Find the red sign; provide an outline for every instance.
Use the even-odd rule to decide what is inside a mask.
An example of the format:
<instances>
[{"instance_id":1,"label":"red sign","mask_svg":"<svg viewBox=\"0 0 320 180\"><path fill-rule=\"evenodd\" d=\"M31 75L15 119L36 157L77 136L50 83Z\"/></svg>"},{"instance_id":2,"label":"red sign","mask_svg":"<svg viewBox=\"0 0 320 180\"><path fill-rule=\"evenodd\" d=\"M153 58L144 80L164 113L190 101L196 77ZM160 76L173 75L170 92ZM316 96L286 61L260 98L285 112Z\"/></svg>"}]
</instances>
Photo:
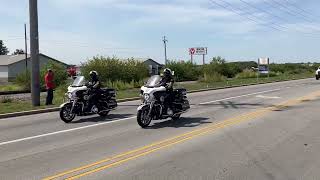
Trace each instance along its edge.
<instances>
[{"instance_id":1,"label":"red sign","mask_svg":"<svg viewBox=\"0 0 320 180\"><path fill-rule=\"evenodd\" d=\"M194 55L196 51L195 48L190 48L189 51L190 55Z\"/></svg>"}]
</instances>

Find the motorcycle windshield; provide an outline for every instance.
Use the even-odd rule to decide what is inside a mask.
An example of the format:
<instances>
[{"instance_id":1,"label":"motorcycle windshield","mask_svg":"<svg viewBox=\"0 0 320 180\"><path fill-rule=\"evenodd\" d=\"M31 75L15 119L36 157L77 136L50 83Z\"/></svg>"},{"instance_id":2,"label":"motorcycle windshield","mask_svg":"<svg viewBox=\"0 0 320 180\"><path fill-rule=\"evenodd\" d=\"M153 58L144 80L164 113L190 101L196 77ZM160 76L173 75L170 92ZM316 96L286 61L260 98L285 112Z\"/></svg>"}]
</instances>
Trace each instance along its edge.
<instances>
[{"instance_id":1,"label":"motorcycle windshield","mask_svg":"<svg viewBox=\"0 0 320 180\"><path fill-rule=\"evenodd\" d=\"M159 86L161 79L162 79L160 75L155 75L151 77L150 77L146 84L144 85L147 87L155 87Z\"/></svg>"},{"instance_id":2,"label":"motorcycle windshield","mask_svg":"<svg viewBox=\"0 0 320 180\"><path fill-rule=\"evenodd\" d=\"M78 87L85 86L86 80L85 82L85 77L83 76L78 76L73 82L71 86L74 87Z\"/></svg>"}]
</instances>

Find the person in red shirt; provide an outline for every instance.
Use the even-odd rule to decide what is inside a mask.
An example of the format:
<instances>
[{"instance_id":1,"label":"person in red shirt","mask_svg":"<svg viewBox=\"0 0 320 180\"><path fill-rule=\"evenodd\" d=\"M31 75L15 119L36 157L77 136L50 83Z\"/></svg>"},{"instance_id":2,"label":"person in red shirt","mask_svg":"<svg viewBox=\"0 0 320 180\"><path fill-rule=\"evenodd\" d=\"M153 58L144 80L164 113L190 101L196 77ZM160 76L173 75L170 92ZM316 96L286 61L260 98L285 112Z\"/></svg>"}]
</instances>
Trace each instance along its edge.
<instances>
[{"instance_id":1,"label":"person in red shirt","mask_svg":"<svg viewBox=\"0 0 320 180\"><path fill-rule=\"evenodd\" d=\"M45 83L47 91L46 105L52 105L53 103L52 104L53 98L54 82L54 75L51 69L48 69L48 70L45 76Z\"/></svg>"}]
</instances>

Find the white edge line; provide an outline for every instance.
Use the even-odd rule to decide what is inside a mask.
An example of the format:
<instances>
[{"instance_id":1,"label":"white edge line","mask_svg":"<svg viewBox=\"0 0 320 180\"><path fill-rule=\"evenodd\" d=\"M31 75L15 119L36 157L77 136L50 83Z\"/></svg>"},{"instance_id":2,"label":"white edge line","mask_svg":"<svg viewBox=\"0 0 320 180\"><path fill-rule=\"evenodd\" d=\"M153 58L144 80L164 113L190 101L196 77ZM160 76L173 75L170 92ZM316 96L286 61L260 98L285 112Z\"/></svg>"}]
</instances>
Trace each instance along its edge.
<instances>
[{"instance_id":1,"label":"white edge line","mask_svg":"<svg viewBox=\"0 0 320 180\"><path fill-rule=\"evenodd\" d=\"M101 123L85 126L75 128L59 131L39 135L27 137L19 139L11 140L12 141L1 142L0 145L1 146L10 144L24 141L29 140L30 140L47 136L49 136L64 133L88 128L93 127L99 126L112 123L126 120L131 119L137 117L135 116L126 118L123 119L119 119L111 121Z\"/></svg>"},{"instance_id":2,"label":"white edge line","mask_svg":"<svg viewBox=\"0 0 320 180\"><path fill-rule=\"evenodd\" d=\"M204 105L216 102L220 102L226 100L235 99L237 98L250 96L260 94L271 92L282 90L280 88L278 89L276 89L264 91L253 93L241 95L227 98L217 100L206 102L201 103L198 105Z\"/></svg>"}]
</instances>

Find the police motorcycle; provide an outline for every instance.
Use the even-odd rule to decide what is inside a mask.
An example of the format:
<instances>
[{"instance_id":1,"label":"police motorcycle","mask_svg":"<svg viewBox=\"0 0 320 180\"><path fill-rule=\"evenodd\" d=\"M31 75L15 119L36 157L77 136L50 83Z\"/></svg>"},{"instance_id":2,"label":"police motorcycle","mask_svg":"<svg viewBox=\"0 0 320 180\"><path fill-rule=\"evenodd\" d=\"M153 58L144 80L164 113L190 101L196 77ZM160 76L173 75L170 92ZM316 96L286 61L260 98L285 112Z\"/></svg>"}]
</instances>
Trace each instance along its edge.
<instances>
[{"instance_id":1,"label":"police motorcycle","mask_svg":"<svg viewBox=\"0 0 320 180\"><path fill-rule=\"evenodd\" d=\"M70 123L77 116L85 116L90 115L97 114L103 117L107 116L109 112L117 107L116 94L115 89L106 88L98 90L97 95L97 99L94 104L89 104L90 97L92 94L90 91L90 83L87 83L84 76L79 76L74 79L73 83L69 86L66 94L66 98L65 102L60 107L60 119L66 123Z\"/></svg>"},{"instance_id":2,"label":"police motorcycle","mask_svg":"<svg viewBox=\"0 0 320 180\"><path fill-rule=\"evenodd\" d=\"M138 107L137 112L137 121L139 125L143 128L147 127L151 122L153 120L159 120L168 118L172 118L172 120L178 120L181 114L187 111L190 107L189 102L187 98L187 93L186 89L174 89L172 93L172 97L171 104L167 108L165 104L168 99L166 87L160 86L161 76L159 75L155 75L150 77L146 84L141 87L142 104Z\"/></svg>"}]
</instances>

